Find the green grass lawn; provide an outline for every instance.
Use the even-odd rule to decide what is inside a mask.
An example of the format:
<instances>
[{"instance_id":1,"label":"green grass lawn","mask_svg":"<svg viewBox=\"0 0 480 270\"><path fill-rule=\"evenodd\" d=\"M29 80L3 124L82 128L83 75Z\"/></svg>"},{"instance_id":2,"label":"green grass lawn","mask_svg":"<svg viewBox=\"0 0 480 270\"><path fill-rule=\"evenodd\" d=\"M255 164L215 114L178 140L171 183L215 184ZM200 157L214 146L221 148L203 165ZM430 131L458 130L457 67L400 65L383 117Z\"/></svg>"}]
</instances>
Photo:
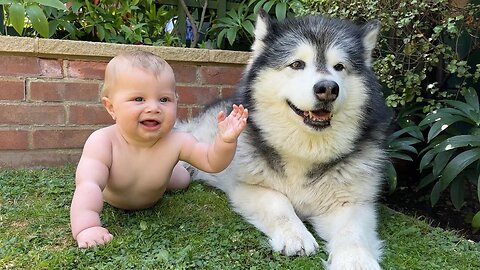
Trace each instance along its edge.
<instances>
[{"instance_id":1,"label":"green grass lawn","mask_svg":"<svg viewBox=\"0 0 480 270\"><path fill-rule=\"evenodd\" d=\"M0 172L0 269L221 269L322 269L322 262L327 256L322 250L312 257L287 257L272 252L265 236L231 210L223 193L210 187L197 183L192 184L188 190L167 194L157 206L151 209L136 212L119 210L106 205L102 214L102 220L115 237L113 241L102 247L83 250L77 248L69 230L69 207L74 188L74 167L51 169L25 170L4 170ZM480 244L465 240L454 233L431 227L425 222L396 213L381 207L380 236L385 240L385 250L382 265L384 269L443 269L480 269Z\"/></svg>"}]
</instances>

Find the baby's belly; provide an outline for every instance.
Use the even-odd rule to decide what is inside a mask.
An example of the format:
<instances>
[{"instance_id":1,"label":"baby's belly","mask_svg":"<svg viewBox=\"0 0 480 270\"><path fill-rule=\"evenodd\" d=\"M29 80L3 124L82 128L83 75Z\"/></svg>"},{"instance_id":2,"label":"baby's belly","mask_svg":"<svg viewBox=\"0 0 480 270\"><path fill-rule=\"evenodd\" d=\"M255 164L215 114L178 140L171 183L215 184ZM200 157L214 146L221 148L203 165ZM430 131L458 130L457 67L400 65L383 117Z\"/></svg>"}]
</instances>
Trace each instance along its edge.
<instances>
[{"instance_id":1,"label":"baby's belly","mask_svg":"<svg viewBox=\"0 0 480 270\"><path fill-rule=\"evenodd\" d=\"M166 188L164 187L156 189L144 190L135 190L135 188L122 190L113 190L107 186L103 191L103 195L104 201L113 206L119 208L129 210L133 210L144 209L149 208L153 206L160 200L164 193Z\"/></svg>"}]
</instances>

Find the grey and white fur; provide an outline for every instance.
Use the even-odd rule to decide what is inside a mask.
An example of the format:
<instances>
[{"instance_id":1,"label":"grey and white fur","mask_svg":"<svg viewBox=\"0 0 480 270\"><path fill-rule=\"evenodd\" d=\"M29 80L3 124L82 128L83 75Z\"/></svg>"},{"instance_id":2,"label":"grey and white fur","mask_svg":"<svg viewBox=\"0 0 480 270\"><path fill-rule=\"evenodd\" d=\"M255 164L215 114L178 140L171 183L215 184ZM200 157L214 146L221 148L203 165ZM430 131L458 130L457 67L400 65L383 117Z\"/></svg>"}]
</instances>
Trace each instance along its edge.
<instances>
[{"instance_id":1,"label":"grey and white fur","mask_svg":"<svg viewBox=\"0 0 480 270\"><path fill-rule=\"evenodd\" d=\"M380 28L379 21L372 21L363 25L357 25L349 21L316 16L308 16L278 21L261 12L257 19L252 55L236 92L232 98L219 101L208 107L199 117L178 124L177 128L191 132L199 141L212 142L216 132L216 115L219 110L230 111L232 103L242 104L250 111L247 127L238 140L238 147L234 160L226 170L214 175L196 171L194 177L221 189L227 194L234 209L269 238L272 249L289 256L314 254L319 247L317 241L303 223L310 223L318 236L326 241L329 257L325 264L328 269L380 269L382 243L377 234L376 200L382 185L384 163L387 157L384 147L385 135L388 126L389 112L382 97L381 88L371 68L372 54Z\"/></svg>"}]
</instances>

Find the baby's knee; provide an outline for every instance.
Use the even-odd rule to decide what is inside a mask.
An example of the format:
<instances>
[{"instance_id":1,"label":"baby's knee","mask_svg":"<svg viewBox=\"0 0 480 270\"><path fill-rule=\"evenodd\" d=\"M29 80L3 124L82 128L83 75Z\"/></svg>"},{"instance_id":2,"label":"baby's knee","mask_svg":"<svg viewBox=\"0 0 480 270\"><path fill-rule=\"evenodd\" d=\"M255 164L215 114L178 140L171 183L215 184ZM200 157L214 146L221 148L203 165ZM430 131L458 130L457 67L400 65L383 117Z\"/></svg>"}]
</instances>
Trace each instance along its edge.
<instances>
[{"instance_id":1,"label":"baby's knee","mask_svg":"<svg viewBox=\"0 0 480 270\"><path fill-rule=\"evenodd\" d=\"M191 179L189 172L182 166L178 165L174 168L168 187L166 188L170 190L179 189L184 189L188 187L190 183Z\"/></svg>"}]
</instances>

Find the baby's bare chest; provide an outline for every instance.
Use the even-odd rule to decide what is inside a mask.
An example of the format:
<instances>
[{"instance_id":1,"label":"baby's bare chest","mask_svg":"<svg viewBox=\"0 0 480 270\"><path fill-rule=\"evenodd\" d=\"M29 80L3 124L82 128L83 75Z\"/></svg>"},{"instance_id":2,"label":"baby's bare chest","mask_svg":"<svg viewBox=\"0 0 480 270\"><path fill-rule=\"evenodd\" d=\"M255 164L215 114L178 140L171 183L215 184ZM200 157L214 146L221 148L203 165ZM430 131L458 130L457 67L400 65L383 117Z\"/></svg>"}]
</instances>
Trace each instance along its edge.
<instances>
[{"instance_id":1,"label":"baby's bare chest","mask_svg":"<svg viewBox=\"0 0 480 270\"><path fill-rule=\"evenodd\" d=\"M138 153L127 151L113 155L112 163L110 169L110 177L107 185L110 189L117 190L129 190L133 191L148 190L152 190L163 188L168 182L178 157L167 151L157 151Z\"/></svg>"}]
</instances>

